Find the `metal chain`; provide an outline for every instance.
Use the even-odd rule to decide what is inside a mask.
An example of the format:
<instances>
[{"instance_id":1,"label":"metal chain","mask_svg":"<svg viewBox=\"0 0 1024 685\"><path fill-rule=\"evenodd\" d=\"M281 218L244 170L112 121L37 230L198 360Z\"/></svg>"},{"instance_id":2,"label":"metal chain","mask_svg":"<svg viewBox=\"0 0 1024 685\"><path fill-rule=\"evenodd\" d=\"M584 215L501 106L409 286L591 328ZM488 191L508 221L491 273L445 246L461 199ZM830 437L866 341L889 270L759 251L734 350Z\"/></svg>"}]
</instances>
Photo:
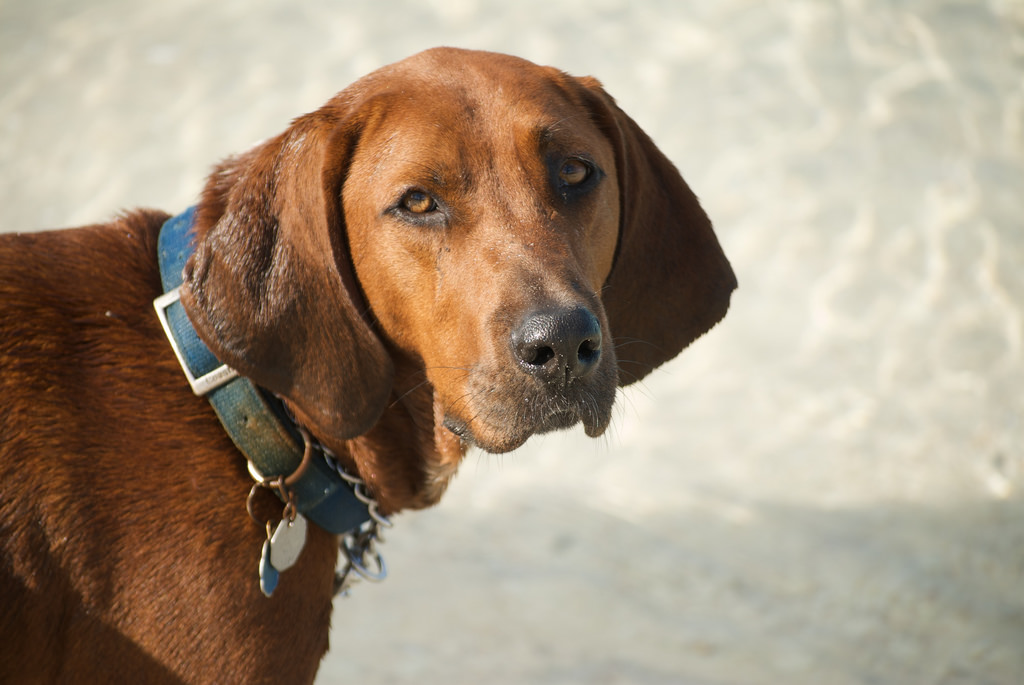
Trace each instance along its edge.
<instances>
[{"instance_id":1,"label":"metal chain","mask_svg":"<svg viewBox=\"0 0 1024 685\"><path fill-rule=\"evenodd\" d=\"M357 499L366 504L371 520L363 524L358 528L341 536L340 543L340 551L344 559L344 566L335 573L334 596L342 595L347 597L354 583L361 579L371 582L381 582L387 577L387 569L383 557L376 548L377 542L384 542L382 529L393 527L392 521L380 514L377 501L367 493L365 481L345 471L334 453L323 445L318 445L326 462L341 478L350 484Z\"/></svg>"},{"instance_id":2,"label":"metal chain","mask_svg":"<svg viewBox=\"0 0 1024 685\"><path fill-rule=\"evenodd\" d=\"M290 420L301 432L307 448L306 453L307 459L311 448L319 452L330 467L345 481L350 485L356 498L367 506L370 520L340 537L340 551L345 560L343 567L335 572L334 596L347 596L354 583L361 579L371 582L382 582L387 576L386 565L382 556L376 548L376 543L385 542L381 530L392 527L393 523L379 511L378 502L368 493L365 481L347 472L338 460L337 455L302 428L286 404L282 400L281 405Z\"/></svg>"},{"instance_id":3,"label":"metal chain","mask_svg":"<svg viewBox=\"0 0 1024 685\"><path fill-rule=\"evenodd\" d=\"M369 522L358 529L341 537L340 550L344 560L344 566L335 572L334 596L349 596L352 586L361 579L371 582L381 582L387 577L387 569L383 557L376 548L376 542L380 541L377 522Z\"/></svg>"}]
</instances>

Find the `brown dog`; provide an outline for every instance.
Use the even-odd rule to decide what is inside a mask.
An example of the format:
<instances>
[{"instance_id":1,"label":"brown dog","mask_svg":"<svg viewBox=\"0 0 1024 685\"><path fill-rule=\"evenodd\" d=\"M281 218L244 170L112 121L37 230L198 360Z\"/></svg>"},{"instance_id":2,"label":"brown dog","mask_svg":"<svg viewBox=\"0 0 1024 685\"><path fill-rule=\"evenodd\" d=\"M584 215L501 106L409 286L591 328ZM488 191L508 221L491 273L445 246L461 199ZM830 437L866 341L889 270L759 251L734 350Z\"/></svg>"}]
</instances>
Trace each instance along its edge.
<instances>
[{"instance_id":1,"label":"brown dog","mask_svg":"<svg viewBox=\"0 0 1024 685\"><path fill-rule=\"evenodd\" d=\"M607 428L617 387L636 381L684 348L723 317L736 282L702 209L674 167L595 82L498 54L439 48L368 75L270 141L222 164L209 179L196 212L193 254L184 269L181 302L198 335L220 360L283 402L293 415L350 473L359 474L384 514L436 503L469 444L494 452L512 450L533 434L580 424L593 437ZM156 258L164 213L138 210L109 223L62 232L0 235L0 682L311 683L327 644L338 537L313 524L297 562L270 598L260 593L257 564L267 533L245 510L252 477L207 400L192 394L150 303L164 291ZM255 507L281 514L281 502L257 487Z\"/></svg>"}]
</instances>

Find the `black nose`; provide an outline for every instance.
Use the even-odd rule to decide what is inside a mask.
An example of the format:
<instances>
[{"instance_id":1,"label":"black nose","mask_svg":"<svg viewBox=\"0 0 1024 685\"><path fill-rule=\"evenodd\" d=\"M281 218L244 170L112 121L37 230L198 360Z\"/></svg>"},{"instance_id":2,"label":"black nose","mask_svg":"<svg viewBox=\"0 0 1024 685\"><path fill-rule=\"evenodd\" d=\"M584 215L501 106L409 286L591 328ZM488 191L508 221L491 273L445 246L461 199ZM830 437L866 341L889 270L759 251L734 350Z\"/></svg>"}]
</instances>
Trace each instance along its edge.
<instances>
[{"instance_id":1,"label":"black nose","mask_svg":"<svg viewBox=\"0 0 1024 685\"><path fill-rule=\"evenodd\" d=\"M527 317L522 324L512 335L513 352L523 369L549 383L562 384L587 376L596 368L601 356L602 337L600 323L594 314L586 308L577 308L538 312Z\"/></svg>"}]
</instances>

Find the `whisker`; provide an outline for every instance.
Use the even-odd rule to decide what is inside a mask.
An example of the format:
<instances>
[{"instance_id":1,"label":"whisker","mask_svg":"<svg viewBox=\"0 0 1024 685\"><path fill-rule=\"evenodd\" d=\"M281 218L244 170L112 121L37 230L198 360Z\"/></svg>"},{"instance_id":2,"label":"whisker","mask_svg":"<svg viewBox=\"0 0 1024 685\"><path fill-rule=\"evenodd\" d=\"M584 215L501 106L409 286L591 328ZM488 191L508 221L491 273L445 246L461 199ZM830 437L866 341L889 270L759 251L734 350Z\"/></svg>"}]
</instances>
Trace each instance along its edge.
<instances>
[{"instance_id":1,"label":"whisker","mask_svg":"<svg viewBox=\"0 0 1024 685\"><path fill-rule=\"evenodd\" d=\"M440 370L463 371L467 375L471 372L470 367L454 366L434 366L432 367L426 367L417 371L412 376L423 374L425 379L409 389L393 401L388 408L394 408L400 402L418 389L431 382L426 377L426 373L431 370Z\"/></svg>"},{"instance_id":2,"label":"whisker","mask_svg":"<svg viewBox=\"0 0 1024 685\"><path fill-rule=\"evenodd\" d=\"M638 344L642 345L646 345L656 350L661 351L660 347L646 340L636 338L618 337L613 339L613 348L617 351L623 347L630 345L634 345Z\"/></svg>"},{"instance_id":3,"label":"whisker","mask_svg":"<svg viewBox=\"0 0 1024 685\"><path fill-rule=\"evenodd\" d=\"M388 408L392 409L397 406L400 402L417 390L425 385L429 385L429 381L425 379L419 383L418 383L398 397L390 404Z\"/></svg>"},{"instance_id":4,"label":"whisker","mask_svg":"<svg viewBox=\"0 0 1024 685\"><path fill-rule=\"evenodd\" d=\"M473 396L473 393L467 392L452 401L445 409L446 412L453 410L459 402L461 402Z\"/></svg>"}]
</instances>

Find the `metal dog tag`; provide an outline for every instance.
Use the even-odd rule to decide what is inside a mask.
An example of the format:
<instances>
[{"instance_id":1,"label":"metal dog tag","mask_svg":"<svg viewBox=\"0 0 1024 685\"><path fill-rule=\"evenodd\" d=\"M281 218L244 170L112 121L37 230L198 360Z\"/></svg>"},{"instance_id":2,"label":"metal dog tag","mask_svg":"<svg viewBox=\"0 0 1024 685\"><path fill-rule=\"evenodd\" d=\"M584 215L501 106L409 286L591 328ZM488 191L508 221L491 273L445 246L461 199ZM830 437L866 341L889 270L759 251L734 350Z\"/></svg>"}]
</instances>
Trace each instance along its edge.
<instances>
[{"instance_id":1,"label":"metal dog tag","mask_svg":"<svg viewBox=\"0 0 1024 685\"><path fill-rule=\"evenodd\" d=\"M263 544L261 558L259 566L260 584L260 589L266 597L270 597L278 584L279 574L278 570L273 566L270 560L271 550L271 542L268 538Z\"/></svg>"},{"instance_id":2,"label":"metal dog tag","mask_svg":"<svg viewBox=\"0 0 1024 685\"><path fill-rule=\"evenodd\" d=\"M269 561L275 569L282 572L288 569L297 561L306 541L307 525L306 519L300 514L296 513L294 521L290 521L286 518L280 522L269 541L270 549Z\"/></svg>"}]
</instances>

